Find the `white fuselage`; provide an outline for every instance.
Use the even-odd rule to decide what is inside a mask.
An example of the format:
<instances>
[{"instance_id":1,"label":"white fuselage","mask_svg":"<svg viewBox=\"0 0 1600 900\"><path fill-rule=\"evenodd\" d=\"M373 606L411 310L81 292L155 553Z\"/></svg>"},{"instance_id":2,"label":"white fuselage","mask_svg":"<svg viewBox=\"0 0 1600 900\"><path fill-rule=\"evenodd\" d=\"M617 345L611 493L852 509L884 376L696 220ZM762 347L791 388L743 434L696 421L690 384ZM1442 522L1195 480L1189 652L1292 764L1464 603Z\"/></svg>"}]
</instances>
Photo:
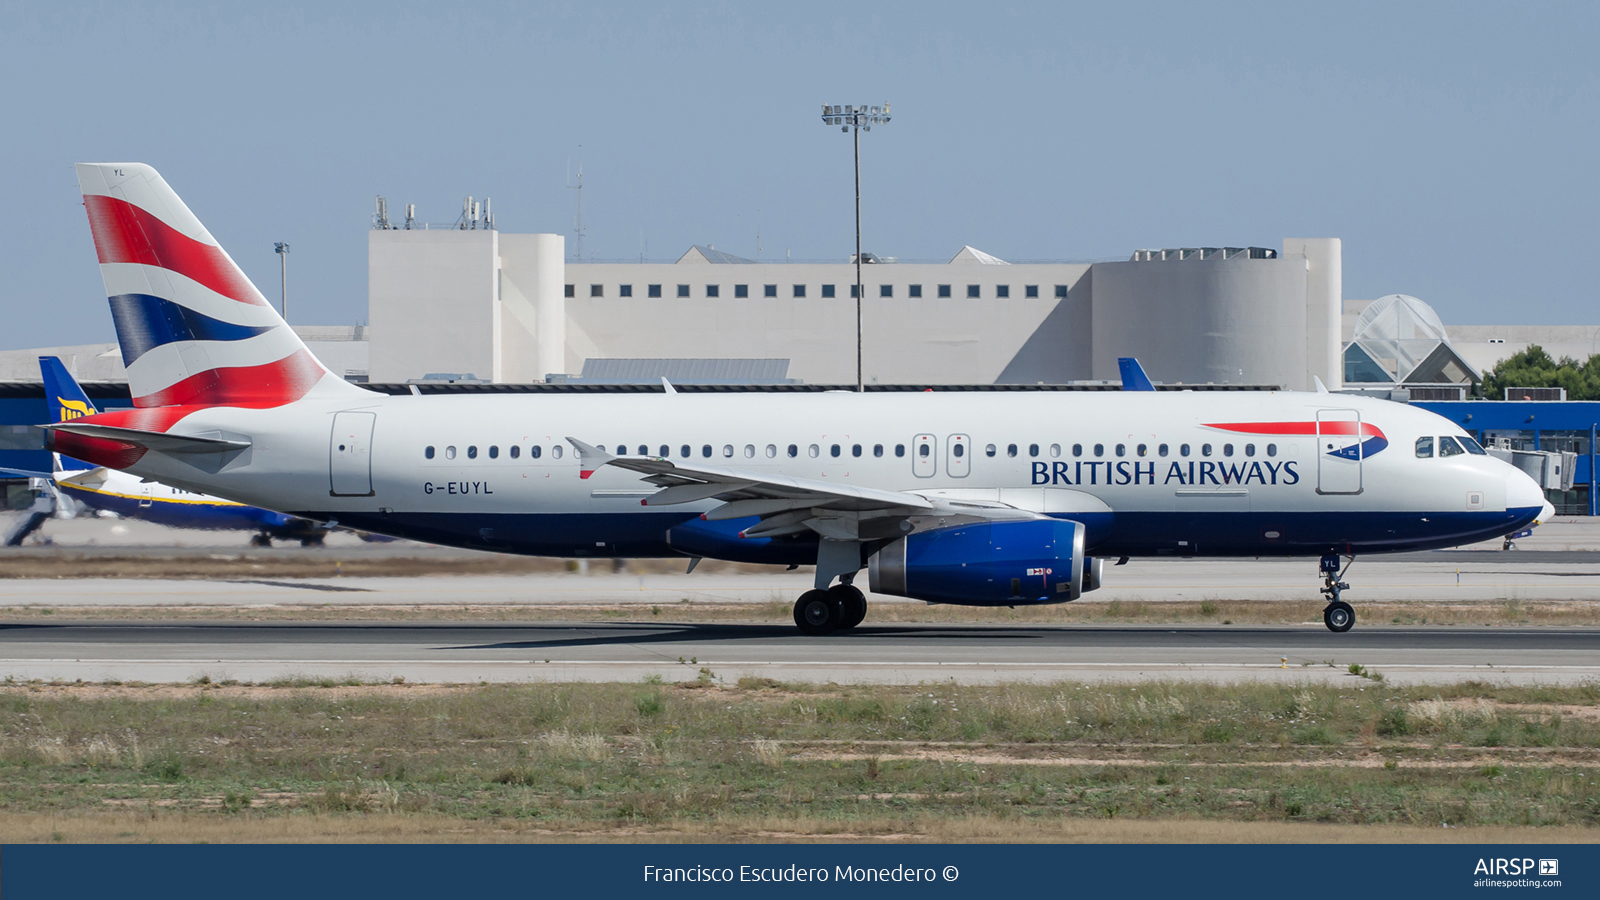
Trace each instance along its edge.
<instances>
[{"instance_id":1,"label":"white fuselage","mask_svg":"<svg viewBox=\"0 0 1600 900\"><path fill-rule=\"evenodd\" d=\"M1367 398L1313 393L996 391L900 393L556 393L308 398L276 409L206 408L173 426L173 434L221 434L249 439L250 448L213 474L165 454L150 453L130 470L180 487L381 533L475 547L548 555L700 555L791 562L806 556L803 541L741 542L736 524L697 521L717 500L660 509L640 506L656 489L631 472L607 466L585 480L568 436L620 455L662 455L695 463L901 492L981 497L1057 515L1090 518L1090 549L1100 555L1250 555L1399 550L1456 545L1507 533L1532 522L1546 502L1537 486L1517 469L1485 455L1417 456L1418 438L1466 437L1455 424L1418 408Z\"/></svg>"}]
</instances>

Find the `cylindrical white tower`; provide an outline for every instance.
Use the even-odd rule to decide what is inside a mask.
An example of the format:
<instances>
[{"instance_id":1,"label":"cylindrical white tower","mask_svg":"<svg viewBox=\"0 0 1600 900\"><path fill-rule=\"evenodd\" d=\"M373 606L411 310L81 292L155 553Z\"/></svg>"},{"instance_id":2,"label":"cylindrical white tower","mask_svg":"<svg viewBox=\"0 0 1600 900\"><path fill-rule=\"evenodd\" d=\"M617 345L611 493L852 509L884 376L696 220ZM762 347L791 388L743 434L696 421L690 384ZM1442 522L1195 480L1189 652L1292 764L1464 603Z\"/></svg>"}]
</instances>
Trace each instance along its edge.
<instances>
[{"instance_id":1,"label":"cylindrical white tower","mask_svg":"<svg viewBox=\"0 0 1600 900\"><path fill-rule=\"evenodd\" d=\"M534 240L534 303L537 314L538 373L542 376L567 372L566 347L565 258L565 240L562 234L537 234L532 236Z\"/></svg>"}]
</instances>

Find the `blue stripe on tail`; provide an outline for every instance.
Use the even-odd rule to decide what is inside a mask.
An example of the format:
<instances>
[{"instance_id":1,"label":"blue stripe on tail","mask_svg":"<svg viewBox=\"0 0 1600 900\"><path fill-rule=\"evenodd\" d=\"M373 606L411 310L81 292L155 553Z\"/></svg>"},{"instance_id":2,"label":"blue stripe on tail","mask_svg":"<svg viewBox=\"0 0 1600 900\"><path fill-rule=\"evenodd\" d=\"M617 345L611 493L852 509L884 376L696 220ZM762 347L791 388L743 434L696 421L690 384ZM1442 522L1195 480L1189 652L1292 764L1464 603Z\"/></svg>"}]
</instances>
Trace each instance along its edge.
<instances>
[{"instance_id":1,"label":"blue stripe on tail","mask_svg":"<svg viewBox=\"0 0 1600 900\"><path fill-rule=\"evenodd\" d=\"M270 331L274 326L252 326L229 323L207 316L163 298L142 294L125 294L108 297L125 366L131 366L134 361L153 348L178 341L239 341Z\"/></svg>"}]
</instances>

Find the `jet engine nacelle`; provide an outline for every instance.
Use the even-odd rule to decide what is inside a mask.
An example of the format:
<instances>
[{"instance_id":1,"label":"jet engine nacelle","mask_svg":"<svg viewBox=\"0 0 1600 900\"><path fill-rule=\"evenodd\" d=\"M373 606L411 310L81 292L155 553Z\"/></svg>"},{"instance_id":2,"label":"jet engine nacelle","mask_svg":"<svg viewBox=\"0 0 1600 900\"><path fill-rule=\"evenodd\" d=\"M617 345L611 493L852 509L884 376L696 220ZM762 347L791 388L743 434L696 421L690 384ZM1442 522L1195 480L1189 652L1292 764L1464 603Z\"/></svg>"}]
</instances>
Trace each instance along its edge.
<instances>
[{"instance_id":1,"label":"jet engine nacelle","mask_svg":"<svg viewBox=\"0 0 1600 900\"><path fill-rule=\"evenodd\" d=\"M1100 586L1101 562L1085 558L1085 525L1074 521L1043 519L1026 521L982 523L912 534L896 540L869 557L869 585L872 592L950 604L989 606L1069 602Z\"/></svg>"}]
</instances>

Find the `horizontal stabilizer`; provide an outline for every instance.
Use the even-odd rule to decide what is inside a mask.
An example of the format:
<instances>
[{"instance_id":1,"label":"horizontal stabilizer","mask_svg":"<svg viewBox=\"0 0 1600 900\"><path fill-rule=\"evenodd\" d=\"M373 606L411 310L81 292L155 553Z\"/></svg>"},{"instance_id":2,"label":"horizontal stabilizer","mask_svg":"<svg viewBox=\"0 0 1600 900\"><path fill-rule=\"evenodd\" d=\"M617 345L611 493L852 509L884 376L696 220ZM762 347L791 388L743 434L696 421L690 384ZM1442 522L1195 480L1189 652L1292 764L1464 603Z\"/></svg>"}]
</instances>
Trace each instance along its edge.
<instances>
[{"instance_id":1,"label":"horizontal stabilizer","mask_svg":"<svg viewBox=\"0 0 1600 900\"><path fill-rule=\"evenodd\" d=\"M47 430L56 431L130 444L160 453L175 454L226 453L250 449L250 442L218 438L171 434L87 423L63 423L43 427Z\"/></svg>"},{"instance_id":2,"label":"horizontal stabilizer","mask_svg":"<svg viewBox=\"0 0 1600 900\"><path fill-rule=\"evenodd\" d=\"M53 473L46 471L27 470L7 468L0 468L0 478L31 478L35 477L44 478L51 478Z\"/></svg>"}]
</instances>

